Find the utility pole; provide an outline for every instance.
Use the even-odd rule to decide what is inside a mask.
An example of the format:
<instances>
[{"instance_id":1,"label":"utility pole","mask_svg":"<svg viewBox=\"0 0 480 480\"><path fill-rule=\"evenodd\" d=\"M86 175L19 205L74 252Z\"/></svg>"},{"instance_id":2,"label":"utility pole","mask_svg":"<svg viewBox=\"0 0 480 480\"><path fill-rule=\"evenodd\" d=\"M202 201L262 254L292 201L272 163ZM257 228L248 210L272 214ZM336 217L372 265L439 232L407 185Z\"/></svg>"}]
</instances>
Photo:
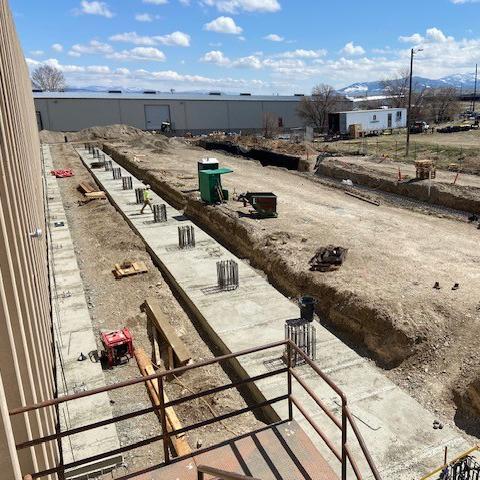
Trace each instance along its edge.
<instances>
[{"instance_id":1,"label":"utility pole","mask_svg":"<svg viewBox=\"0 0 480 480\"><path fill-rule=\"evenodd\" d=\"M477 88L478 70L478 64L476 64L475 76L474 91L473 99L472 104L472 112L475 113L476 102Z\"/></svg>"},{"instance_id":2,"label":"utility pole","mask_svg":"<svg viewBox=\"0 0 480 480\"><path fill-rule=\"evenodd\" d=\"M412 97L412 93L413 71L413 67L414 55L418 52L423 51L423 49L413 49L412 47L411 52L410 67L409 90L408 104L407 117L407 133L406 148L406 152L405 156L408 157L410 148L410 137L411 119Z\"/></svg>"}]
</instances>

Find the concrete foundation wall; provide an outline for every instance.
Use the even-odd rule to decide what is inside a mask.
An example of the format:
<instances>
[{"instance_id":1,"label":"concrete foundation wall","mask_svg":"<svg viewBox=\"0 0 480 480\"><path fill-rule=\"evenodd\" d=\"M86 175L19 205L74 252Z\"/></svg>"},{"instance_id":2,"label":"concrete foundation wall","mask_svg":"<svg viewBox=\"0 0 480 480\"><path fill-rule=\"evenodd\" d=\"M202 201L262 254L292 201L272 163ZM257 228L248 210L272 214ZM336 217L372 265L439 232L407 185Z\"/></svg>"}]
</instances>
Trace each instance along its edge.
<instances>
[{"instance_id":1,"label":"concrete foundation wall","mask_svg":"<svg viewBox=\"0 0 480 480\"><path fill-rule=\"evenodd\" d=\"M12 446L12 440L16 443L54 433L57 421L55 409L45 409L27 414L10 417L7 411L51 398L55 395L54 362L45 226L43 178L37 125L28 71L15 30L7 0L0 0L0 379L0 415L0 478L19 480L18 465L23 475L56 466L58 454L55 442L17 452Z\"/></svg>"}]
</instances>

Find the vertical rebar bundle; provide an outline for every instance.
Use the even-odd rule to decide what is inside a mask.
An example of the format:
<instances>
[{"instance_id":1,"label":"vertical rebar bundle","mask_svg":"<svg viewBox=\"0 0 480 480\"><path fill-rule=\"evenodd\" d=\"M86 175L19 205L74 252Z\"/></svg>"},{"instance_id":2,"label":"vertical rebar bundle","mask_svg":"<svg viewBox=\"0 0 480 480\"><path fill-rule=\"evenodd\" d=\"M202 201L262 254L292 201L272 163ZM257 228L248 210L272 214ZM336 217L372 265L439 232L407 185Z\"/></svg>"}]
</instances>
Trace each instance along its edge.
<instances>
[{"instance_id":1,"label":"vertical rebar bundle","mask_svg":"<svg viewBox=\"0 0 480 480\"><path fill-rule=\"evenodd\" d=\"M316 329L311 323L303 319L296 319L294 320L287 320L285 324L285 339L290 340L298 346L312 361L316 361ZM292 357L291 355L292 367L306 363L304 359L299 353L292 349Z\"/></svg>"},{"instance_id":2,"label":"vertical rebar bundle","mask_svg":"<svg viewBox=\"0 0 480 480\"><path fill-rule=\"evenodd\" d=\"M114 167L116 168L112 168L113 179L117 180L121 179L121 168L119 167Z\"/></svg>"},{"instance_id":3,"label":"vertical rebar bundle","mask_svg":"<svg viewBox=\"0 0 480 480\"><path fill-rule=\"evenodd\" d=\"M122 177L122 186L123 190L132 190L133 188L133 184L132 177L130 176L126 177Z\"/></svg>"},{"instance_id":4,"label":"vertical rebar bundle","mask_svg":"<svg viewBox=\"0 0 480 480\"><path fill-rule=\"evenodd\" d=\"M238 264L233 260L225 260L217 262L217 277L218 287L223 290L233 290L238 288L239 284Z\"/></svg>"},{"instance_id":5,"label":"vertical rebar bundle","mask_svg":"<svg viewBox=\"0 0 480 480\"><path fill-rule=\"evenodd\" d=\"M157 223L166 222L167 220L166 205L164 204L155 204L154 206L153 204L154 223Z\"/></svg>"},{"instance_id":6,"label":"vertical rebar bundle","mask_svg":"<svg viewBox=\"0 0 480 480\"><path fill-rule=\"evenodd\" d=\"M179 247L182 249L195 247L195 234L193 226L181 226L183 227L178 227Z\"/></svg>"},{"instance_id":7,"label":"vertical rebar bundle","mask_svg":"<svg viewBox=\"0 0 480 480\"><path fill-rule=\"evenodd\" d=\"M105 166L105 171L111 171L112 169L112 162L110 159L109 161L105 161L105 163L104 168Z\"/></svg>"},{"instance_id":8,"label":"vertical rebar bundle","mask_svg":"<svg viewBox=\"0 0 480 480\"><path fill-rule=\"evenodd\" d=\"M137 188L135 189L136 199L136 203L139 204L143 204L144 200L143 196L145 189L146 188Z\"/></svg>"},{"instance_id":9,"label":"vertical rebar bundle","mask_svg":"<svg viewBox=\"0 0 480 480\"><path fill-rule=\"evenodd\" d=\"M98 148L94 148L93 151L93 157L95 158L99 158L100 154L100 153Z\"/></svg>"}]
</instances>

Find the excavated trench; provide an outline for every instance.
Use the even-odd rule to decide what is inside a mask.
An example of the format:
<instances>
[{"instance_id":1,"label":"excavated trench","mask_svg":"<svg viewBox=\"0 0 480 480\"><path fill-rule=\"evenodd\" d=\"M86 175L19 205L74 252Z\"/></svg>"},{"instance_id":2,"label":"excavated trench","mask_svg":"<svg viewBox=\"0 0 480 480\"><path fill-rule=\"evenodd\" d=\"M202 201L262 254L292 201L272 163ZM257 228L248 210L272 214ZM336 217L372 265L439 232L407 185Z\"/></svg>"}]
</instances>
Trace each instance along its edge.
<instances>
[{"instance_id":1,"label":"excavated trench","mask_svg":"<svg viewBox=\"0 0 480 480\"><path fill-rule=\"evenodd\" d=\"M196 193L184 193L157 176L158 172L141 167L134 159L133 155L119 151L119 145L103 144L103 150L131 173L149 183L153 189L175 208L184 210L185 215L215 238L238 257L248 259L252 266L261 270L266 274L271 284L288 297L296 297L307 294L320 300L317 304L317 312L327 326L333 327L352 346L371 356L383 367L390 368L397 366L404 360L415 353L421 336L406 332L398 326L394 313L374 308L355 294L331 287L323 282L311 272L295 269L274 245L270 245L262 235L247 225L238 220L238 216L225 207L205 205L198 197Z\"/></svg>"},{"instance_id":2,"label":"excavated trench","mask_svg":"<svg viewBox=\"0 0 480 480\"><path fill-rule=\"evenodd\" d=\"M360 168L356 168L352 166L344 166L340 164L334 158L331 158L320 161L316 171L317 175L323 176L339 180L350 179L355 184L361 185L390 193L392 193L424 202L465 212L478 214L480 211L480 197L478 188L466 186L449 185L440 183L432 183L429 194L428 181L410 182L399 182L386 175L383 175L379 172L372 173Z\"/></svg>"}]
</instances>

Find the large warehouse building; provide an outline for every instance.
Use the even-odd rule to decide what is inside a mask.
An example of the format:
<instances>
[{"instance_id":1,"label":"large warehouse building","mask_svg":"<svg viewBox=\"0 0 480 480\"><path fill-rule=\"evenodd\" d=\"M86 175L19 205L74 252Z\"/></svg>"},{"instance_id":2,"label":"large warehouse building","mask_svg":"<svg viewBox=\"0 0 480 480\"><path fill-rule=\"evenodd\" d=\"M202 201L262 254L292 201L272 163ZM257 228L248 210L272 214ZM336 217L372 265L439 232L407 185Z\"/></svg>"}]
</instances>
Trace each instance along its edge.
<instances>
[{"instance_id":1,"label":"large warehouse building","mask_svg":"<svg viewBox=\"0 0 480 480\"><path fill-rule=\"evenodd\" d=\"M262 130L266 122L273 123L278 127L287 129L303 127L303 123L297 112L302 96L253 96L246 94L237 95L175 94L149 93L140 94L67 92L55 93L40 92L34 94L35 103L39 128L55 131L77 131L88 127L115 124L127 124L145 130L160 130L163 122L169 122L175 132L179 135L189 132L193 134L207 133L216 130L237 132L241 130ZM341 109L347 109L352 105L349 100L341 101Z\"/></svg>"}]
</instances>

